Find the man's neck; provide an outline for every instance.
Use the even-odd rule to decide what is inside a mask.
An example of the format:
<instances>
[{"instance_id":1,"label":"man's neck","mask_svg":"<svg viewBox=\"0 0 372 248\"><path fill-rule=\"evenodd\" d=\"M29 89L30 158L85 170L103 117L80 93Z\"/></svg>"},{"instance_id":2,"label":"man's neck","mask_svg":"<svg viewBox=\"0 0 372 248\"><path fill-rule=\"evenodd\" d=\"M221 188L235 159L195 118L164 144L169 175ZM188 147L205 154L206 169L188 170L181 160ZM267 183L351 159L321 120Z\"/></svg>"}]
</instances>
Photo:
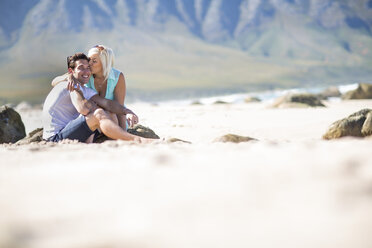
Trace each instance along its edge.
<instances>
[{"instance_id":1,"label":"man's neck","mask_svg":"<svg viewBox=\"0 0 372 248\"><path fill-rule=\"evenodd\" d=\"M104 78L104 76L102 72L95 74L94 75L95 80L96 79L103 80Z\"/></svg>"}]
</instances>

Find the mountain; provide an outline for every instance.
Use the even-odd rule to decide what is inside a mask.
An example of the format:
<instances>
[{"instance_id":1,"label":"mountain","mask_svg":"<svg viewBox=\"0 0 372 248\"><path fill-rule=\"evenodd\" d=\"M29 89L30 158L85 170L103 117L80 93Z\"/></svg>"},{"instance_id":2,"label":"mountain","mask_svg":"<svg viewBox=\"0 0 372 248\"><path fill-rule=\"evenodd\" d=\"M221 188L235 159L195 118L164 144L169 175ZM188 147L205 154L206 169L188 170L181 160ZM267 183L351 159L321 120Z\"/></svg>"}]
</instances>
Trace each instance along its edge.
<instances>
[{"instance_id":1,"label":"mountain","mask_svg":"<svg viewBox=\"0 0 372 248\"><path fill-rule=\"evenodd\" d=\"M78 51L86 51L95 44L106 44L114 49L116 56L116 66L126 74L130 97L175 97L238 91L267 89L285 87L306 87L312 85L338 84L370 79L372 74L372 0L185 0L2 0L0 4L0 71L2 75L0 87L0 98L23 98L35 100L40 99L49 91L49 82L54 75L65 72L64 57Z\"/></svg>"}]
</instances>

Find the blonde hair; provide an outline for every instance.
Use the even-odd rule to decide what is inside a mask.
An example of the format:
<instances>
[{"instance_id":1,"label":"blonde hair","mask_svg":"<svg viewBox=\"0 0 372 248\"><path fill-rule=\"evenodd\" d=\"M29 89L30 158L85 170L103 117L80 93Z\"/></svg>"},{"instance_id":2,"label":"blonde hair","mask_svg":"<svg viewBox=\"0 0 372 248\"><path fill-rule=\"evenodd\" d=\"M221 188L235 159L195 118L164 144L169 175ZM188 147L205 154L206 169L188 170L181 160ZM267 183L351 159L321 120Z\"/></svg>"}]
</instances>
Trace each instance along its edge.
<instances>
[{"instance_id":1,"label":"blonde hair","mask_svg":"<svg viewBox=\"0 0 372 248\"><path fill-rule=\"evenodd\" d=\"M103 73L105 80L107 80L114 64L114 54L112 49L106 46L102 45L96 45L88 51L88 57L89 57L94 54L98 54L101 61L103 72Z\"/></svg>"}]
</instances>

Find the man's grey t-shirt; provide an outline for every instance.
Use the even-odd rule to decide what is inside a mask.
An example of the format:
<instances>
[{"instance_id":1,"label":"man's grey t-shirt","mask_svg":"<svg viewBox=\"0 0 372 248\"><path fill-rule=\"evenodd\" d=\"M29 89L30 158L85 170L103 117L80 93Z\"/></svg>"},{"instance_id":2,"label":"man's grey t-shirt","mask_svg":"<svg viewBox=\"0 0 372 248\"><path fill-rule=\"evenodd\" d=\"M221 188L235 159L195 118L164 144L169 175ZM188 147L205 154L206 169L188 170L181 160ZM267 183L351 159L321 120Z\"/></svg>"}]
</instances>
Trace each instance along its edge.
<instances>
[{"instance_id":1,"label":"man's grey t-shirt","mask_svg":"<svg viewBox=\"0 0 372 248\"><path fill-rule=\"evenodd\" d=\"M56 85L48 95L44 103L42 120L43 124L43 139L47 139L55 135L61 130L71 121L75 119L79 116L79 113L73 104L71 100L70 93L67 89L68 81L63 81ZM97 94L93 89L82 86L79 88L83 91L84 98L89 100L91 97Z\"/></svg>"}]
</instances>

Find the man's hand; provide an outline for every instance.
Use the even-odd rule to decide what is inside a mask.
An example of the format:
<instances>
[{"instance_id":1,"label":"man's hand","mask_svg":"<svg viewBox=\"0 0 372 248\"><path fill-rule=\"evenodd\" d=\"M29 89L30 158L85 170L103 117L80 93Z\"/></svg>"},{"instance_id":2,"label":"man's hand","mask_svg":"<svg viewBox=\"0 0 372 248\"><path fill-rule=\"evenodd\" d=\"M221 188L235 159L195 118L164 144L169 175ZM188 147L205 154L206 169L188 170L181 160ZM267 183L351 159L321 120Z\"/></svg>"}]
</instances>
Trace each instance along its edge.
<instances>
[{"instance_id":1,"label":"man's hand","mask_svg":"<svg viewBox=\"0 0 372 248\"><path fill-rule=\"evenodd\" d=\"M81 95L83 96L82 89L81 91L80 85L76 79L71 75L73 74L69 74L68 78L68 82L67 89L68 90L71 92L75 90L76 91Z\"/></svg>"},{"instance_id":2,"label":"man's hand","mask_svg":"<svg viewBox=\"0 0 372 248\"><path fill-rule=\"evenodd\" d=\"M132 113L126 115L127 121L129 125L129 127L133 127L134 125L138 123L138 116L132 112Z\"/></svg>"}]
</instances>

